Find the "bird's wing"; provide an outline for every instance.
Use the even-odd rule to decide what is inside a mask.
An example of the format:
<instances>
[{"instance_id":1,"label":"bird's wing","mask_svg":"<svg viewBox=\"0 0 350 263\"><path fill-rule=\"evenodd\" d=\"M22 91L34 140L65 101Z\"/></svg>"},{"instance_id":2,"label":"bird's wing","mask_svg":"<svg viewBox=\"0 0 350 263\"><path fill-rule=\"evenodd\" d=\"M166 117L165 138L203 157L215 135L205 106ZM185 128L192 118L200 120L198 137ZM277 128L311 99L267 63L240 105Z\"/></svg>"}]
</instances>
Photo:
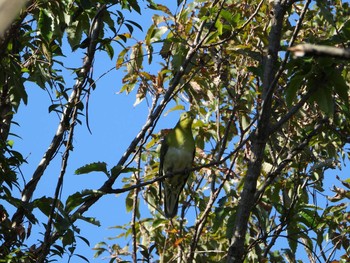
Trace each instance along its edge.
<instances>
[{"instance_id":1,"label":"bird's wing","mask_svg":"<svg viewBox=\"0 0 350 263\"><path fill-rule=\"evenodd\" d=\"M159 177L163 176L163 168L165 156L169 146L168 147L168 143L166 141L166 136L162 139L161 143L160 154L159 171ZM162 179L158 181L159 185L159 195L160 201L162 197L161 184Z\"/></svg>"}]
</instances>

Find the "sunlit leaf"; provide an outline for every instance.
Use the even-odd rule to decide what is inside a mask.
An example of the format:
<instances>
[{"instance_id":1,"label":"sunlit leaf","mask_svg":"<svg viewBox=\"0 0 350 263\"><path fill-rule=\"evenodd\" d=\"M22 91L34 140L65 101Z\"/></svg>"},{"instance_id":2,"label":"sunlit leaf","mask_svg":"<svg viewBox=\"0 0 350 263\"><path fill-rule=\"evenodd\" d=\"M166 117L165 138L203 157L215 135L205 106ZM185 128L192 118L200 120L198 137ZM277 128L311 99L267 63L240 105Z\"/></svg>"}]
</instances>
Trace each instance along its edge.
<instances>
[{"instance_id":1,"label":"sunlit leaf","mask_svg":"<svg viewBox=\"0 0 350 263\"><path fill-rule=\"evenodd\" d=\"M112 58L113 60L114 54L114 50L111 44L110 43L106 43L105 42L104 47L107 53L111 60Z\"/></svg>"},{"instance_id":2,"label":"sunlit leaf","mask_svg":"<svg viewBox=\"0 0 350 263\"><path fill-rule=\"evenodd\" d=\"M108 175L107 168L107 164L104 162L94 162L81 167L76 170L75 173L76 174L78 175L85 174L92 172L102 172Z\"/></svg>"},{"instance_id":3,"label":"sunlit leaf","mask_svg":"<svg viewBox=\"0 0 350 263\"><path fill-rule=\"evenodd\" d=\"M125 60L125 56L129 50L129 48L126 48L124 49L119 53L116 64L116 69L118 69L124 64Z\"/></svg>"},{"instance_id":4,"label":"sunlit leaf","mask_svg":"<svg viewBox=\"0 0 350 263\"><path fill-rule=\"evenodd\" d=\"M80 44L82 37L83 29L80 20L72 22L72 23L67 29L67 35L68 41L73 51L74 50L75 50L78 45Z\"/></svg>"},{"instance_id":5,"label":"sunlit leaf","mask_svg":"<svg viewBox=\"0 0 350 263\"><path fill-rule=\"evenodd\" d=\"M48 42L50 42L52 38L54 30L54 23L52 15L48 10L44 9L40 9L38 24L39 29L44 39Z\"/></svg>"},{"instance_id":6,"label":"sunlit leaf","mask_svg":"<svg viewBox=\"0 0 350 263\"><path fill-rule=\"evenodd\" d=\"M125 207L127 212L131 212L133 208L134 198L134 192L132 191L130 191L127 196L125 200Z\"/></svg>"}]
</instances>

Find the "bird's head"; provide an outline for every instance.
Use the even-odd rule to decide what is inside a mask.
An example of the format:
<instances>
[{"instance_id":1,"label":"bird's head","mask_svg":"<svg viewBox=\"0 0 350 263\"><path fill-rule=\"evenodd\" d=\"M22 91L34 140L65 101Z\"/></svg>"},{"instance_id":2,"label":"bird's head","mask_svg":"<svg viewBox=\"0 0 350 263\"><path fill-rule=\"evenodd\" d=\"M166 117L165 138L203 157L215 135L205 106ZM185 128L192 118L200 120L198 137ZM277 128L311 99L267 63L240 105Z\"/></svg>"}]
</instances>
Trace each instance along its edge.
<instances>
[{"instance_id":1,"label":"bird's head","mask_svg":"<svg viewBox=\"0 0 350 263\"><path fill-rule=\"evenodd\" d=\"M180 117L179 124L182 128L191 128L192 124L194 120L195 116L192 112L189 111L187 112L182 113Z\"/></svg>"}]
</instances>

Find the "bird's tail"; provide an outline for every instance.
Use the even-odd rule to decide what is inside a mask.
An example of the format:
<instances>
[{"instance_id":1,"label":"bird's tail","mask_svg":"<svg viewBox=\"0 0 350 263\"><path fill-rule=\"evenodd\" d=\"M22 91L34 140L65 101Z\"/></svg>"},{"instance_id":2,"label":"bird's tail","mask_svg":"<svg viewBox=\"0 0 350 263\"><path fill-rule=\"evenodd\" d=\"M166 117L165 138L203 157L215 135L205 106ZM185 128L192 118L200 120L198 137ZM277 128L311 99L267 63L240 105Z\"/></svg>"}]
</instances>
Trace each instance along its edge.
<instances>
[{"instance_id":1,"label":"bird's tail","mask_svg":"<svg viewBox=\"0 0 350 263\"><path fill-rule=\"evenodd\" d=\"M174 193L174 191L169 191L165 189L164 194L164 208L165 216L168 218L172 218L176 216L177 215L178 207L179 193Z\"/></svg>"}]
</instances>

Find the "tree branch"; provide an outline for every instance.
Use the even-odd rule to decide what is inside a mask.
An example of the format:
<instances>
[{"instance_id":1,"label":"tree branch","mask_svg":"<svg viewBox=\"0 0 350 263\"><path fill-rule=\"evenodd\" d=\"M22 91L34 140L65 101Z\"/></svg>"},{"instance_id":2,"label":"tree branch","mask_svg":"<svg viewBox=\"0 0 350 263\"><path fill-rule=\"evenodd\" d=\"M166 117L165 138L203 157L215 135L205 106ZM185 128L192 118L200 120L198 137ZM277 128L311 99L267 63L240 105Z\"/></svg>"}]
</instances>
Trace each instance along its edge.
<instances>
[{"instance_id":1,"label":"tree branch","mask_svg":"<svg viewBox=\"0 0 350 263\"><path fill-rule=\"evenodd\" d=\"M272 7L272 12L271 28L269 36L269 44L267 54L265 58L263 81L262 106L258 120L257 129L254 133L251 142L252 142L251 155L248 162L248 168L242 192L238 204L235 224L233 228L233 236L228 253L227 260L228 263L239 263L244 261L245 253L245 240L250 214L254 205L254 200L252 197L256 191L257 180L260 174L263 160L265 146L268 138L268 134L271 112L272 96L274 88L273 81L277 71L276 67L278 59L278 52L280 48L280 42L285 12L290 3L291 2L281 0L279 1L275 1Z\"/></svg>"},{"instance_id":2,"label":"tree branch","mask_svg":"<svg viewBox=\"0 0 350 263\"><path fill-rule=\"evenodd\" d=\"M60 193L62 188L64 176L65 176L66 170L68 164L69 154L73 147L74 130L76 123L78 113L78 109L79 108L75 107L73 113L72 120L70 126L69 135L66 144L66 148L64 153L62 157L62 161L61 170L56 187L54 198L52 204L50 213L48 219L44 236L44 240L41 252L40 251L40 256L37 262L40 263L44 263L47 255L48 256L51 245L50 238L53 224L54 220L55 212L59 198ZM77 99L79 98L82 90L78 90ZM76 104L79 102L77 100Z\"/></svg>"},{"instance_id":3,"label":"tree branch","mask_svg":"<svg viewBox=\"0 0 350 263\"><path fill-rule=\"evenodd\" d=\"M294 105L281 119L270 128L268 133L271 134L272 134L282 127L282 125L286 123L289 119L295 115L298 111L306 102L317 89L319 87L315 87L308 90L302 97L297 104Z\"/></svg>"},{"instance_id":4,"label":"tree branch","mask_svg":"<svg viewBox=\"0 0 350 263\"><path fill-rule=\"evenodd\" d=\"M301 28L307 11L311 2L311 0L307 0L304 6L294 30L291 38L288 45L289 48L292 47ZM285 54L284 60L282 62L272 84L272 87L275 87L278 82L278 81L282 74L285 69L285 67L290 55L290 50L288 49ZM270 89L271 93L273 89Z\"/></svg>"},{"instance_id":5,"label":"tree branch","mask_svg":"<svg viewBox=\"0 0 350 263\"><path fill-rule=\"evenodd\" d=\"M339 48L330 46L322 45L304 44L300 44L289 48L289 51L293 52L294 56L299 57L309 56L328 57L333 57L331 58L350 60L350 50L348 49Z\"/></svg>"},{"instance_id":6,"label":"tree branch","mask_svg":"<svg viewBox=\"0 0 350 263\"><path fill-rule=\"evenodd\" d=\"M25 4L28 0L21 0L13 1L15 2L8 0L4 1L1 1L0 6L0 42L2 42L2 38L4 37L6 29L10 25L21 9Z\"/></svg>"}]
</instances>

